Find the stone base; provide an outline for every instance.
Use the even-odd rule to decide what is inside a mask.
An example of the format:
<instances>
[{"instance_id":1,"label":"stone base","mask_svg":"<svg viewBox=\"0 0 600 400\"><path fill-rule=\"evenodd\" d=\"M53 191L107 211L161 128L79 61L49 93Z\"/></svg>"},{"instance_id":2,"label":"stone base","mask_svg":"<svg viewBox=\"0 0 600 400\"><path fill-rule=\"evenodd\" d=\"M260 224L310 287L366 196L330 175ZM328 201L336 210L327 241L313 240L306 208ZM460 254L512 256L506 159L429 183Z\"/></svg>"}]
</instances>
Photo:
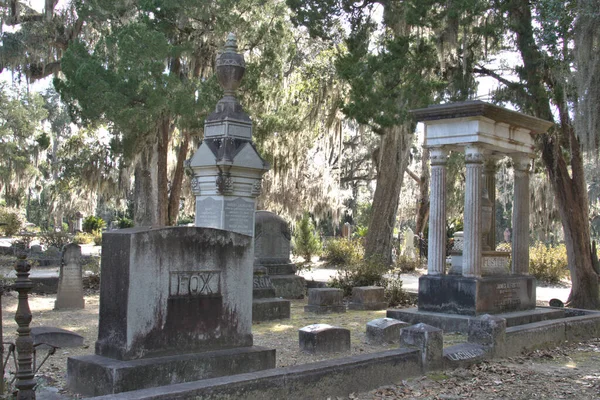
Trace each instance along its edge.
<instances>
[{"instance_id":1,"label":"stone base","mask_svg":"<svg viewBox=\"0 0 600 400\"><path fill-rule=\"evenodd\" d=\"M261 265L266 268L268 272L267 273L272 276L273 275L292 275L296 273L297 269L296 264L289 262L291 263L277 263L273 264L267 263Z\"/></svg>"},{"instance_id":2,"label":"stone base","mask_svg":"<svg viewBox=\"0 0 600 400\"><path fill-rule=\"evenodd\" d=\"M275 320L280 319L290 319L290 301L276 298L271 298L269 299L254 299L252 306L252 319L253 323L258 322Z\"/></svg>"},{"instance_id":3,"label":"stone base","mask_svg":"<svg viewBox=\"0 0 600 400\"><path fill-rule=\"evenodd\" d=\"M273 286L275 290L275 294L277 297L281 297L285 299L300 299L304 298L306 291L306 282L304 278L297 275L271 275L270 278Z\"/></svg>"},{"instance_id":4,"label":"stone base","mask_svg":"<svg viewBox=\"0 0 600 400\"><path fill-rule=\"evenodd\" d=\"M255 346L215 351L126 361L122 361L95 355L91 355L67 358L67 385L70 391L88 396L94 396L105 395L198 380L258 371L275 368L275 350Z\"/></svg>"},{"instance_id":5,"label":"stone base","mask_svg":"<svg viewBox=\"0 0 600 400\"><path fill-rule=\"evenodd\" d=\"M325 306L312 305L308 305L304 307L304 311L307 312L315 313L319 314L334 313L345 313L347 308L343 305Z\"/></svg>"},{"instance_id":6,"label":"stone base","mask_svg":"<svg viewBox=\"0 0 600 400\"><path fill-rule=\"evenodd\" d=\"M423 323L434 326L448 332L457 332L468 333L469 321L476 317L463 315L438 313L421 311L416 308L409 308L405 309L387 309L386 317L395 319L412 324ZM511 327L543 321L564 318L566 310L540 307L533 310L496 314L495 316L500 317L506 320L506 326Z\"/></svg>"},{"instance_id":7,"label":"stone base","mask_svg":"<svg viewBox=\"0 0 600 400\"><path fill-rule=\"evenodd\" d=\"M376 303L349 303L348 308L351 310L383 310L387 308L389 303L385 302L378 302Z\"/></svg>"},{"instance_id":8,"label":"stone base","mask_svg":"<svg viewBox=\"0 0 600 400\"><path fill-rule=\"evenodd\" d=\"M493 314L516 311L533 310L536 306L536 280L532 276L516 275L492 276L474 278L452 275L424 275L419 278L419 286L418 303L419 311L477 316L483 314Z\"/></svg>"}]
</instances>

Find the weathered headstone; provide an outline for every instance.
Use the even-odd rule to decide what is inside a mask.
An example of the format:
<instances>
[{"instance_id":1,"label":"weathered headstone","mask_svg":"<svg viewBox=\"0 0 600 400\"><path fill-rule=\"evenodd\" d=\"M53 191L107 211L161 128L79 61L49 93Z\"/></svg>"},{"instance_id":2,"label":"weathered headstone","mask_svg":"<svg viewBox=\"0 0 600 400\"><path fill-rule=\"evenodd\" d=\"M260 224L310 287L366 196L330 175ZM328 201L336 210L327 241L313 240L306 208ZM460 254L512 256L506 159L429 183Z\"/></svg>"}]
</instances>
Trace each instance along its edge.
<instances>
[{"instance_id":1,"label":"weathered headstone","mask_svg":"<svg viewBox=\"0 0 600 400\"><path fill-rule=\"evenodd\" d=\"M304 298L306 284L304 278L294 274L296 270L295 264L291 262L290 258L291 246L291 233L288 224L284 219L269 211L257 211L255 214L255 258L254 262L255 268L266 267L266 275L268 275L275 291L275 296L290 299Z\"/></svg>"},{"instance_id":2,"label":"weathered headstone","mask_svg":"<svg viewBox=\"0 0 600 400\"><path fill-rule=\"evenodd\" d=\"M304 307L304 312L323 313L341 313L346 312L346 308L343 302L343 292L341 289L329 288L312 288L308 290L308 305Z\"/></svg>"},{"instance_id":3,"label":"weathered headstone","mask_svg":"<svg viewBox=\"0 0 600 400\"><path fill-rule=\"evenodd\" d=\"M407 228L404 234L404 255L410 258L411 259L415 259L416 255L414 243L414 233L411 228Z\"/></svg>"},{"instance_id":4,"label":"weathered headstone","mask_svg":"<svg viewBox=\"0 0 600 400\"><path fill-rule=\"evenodd\" d=\"M313 324L299 329L299 346L302 351L313 353L324 353L341 352L350 350L350 331L347 329L333 326L326 324Z\"/></svg>"},{"instance_id":5,"label":"weathered headstone","mask_svg":"<svg viewBox=\"0 0 600 400\"><path fill-rule=\"evenodd\" d=\"M258 322L290 318L290 310L291 306L290 301L276 297L274 288L269 277L266 273L266 268L262 267L256 268L255 266L253 280L253 293L252 316L253 322Z\"/></svg>"},{"instance_id":6,"label":"weathered headstone","mask_svg":"<svg viewBox=\"0 0 600 400\"><path fill-rule=\"evenodd\" d=\"M348 305L349 309L356 310L382 310L387 308L388 304L385 300L384 288L376 286L366 286L364 287L354 287L352 290L352 302Z\"/></svg>"},{"instance_id":7,"label":"weathered headstone","mask_svg":"<svg viewBox=\"0 0 600 400\"><path fill-rule=\"evenodd\" d=\"M89 395L106 394L271 368L275 366L275 351L253 346L252 332L252 237L215 229L191 227L154 228L140 227L105 232L103 239L98 336L94 355L68 358L68 384L72 391Z\"/></svg>"},{"instance_id":8,"label":"weathered headstone","mask_svg":"<svg viewBox=\"0 0 600 400\"><path fill-rule=\"evenodd\" d=\"M348 239L350 239L352 236L352 225L348 222L347 222L343 224L342 229L342 237Z\"/></svg>"},{"instance_id":9,"label":"weathered headstone","mask_svg":"<svg viewBox=\"0 0 600 400\"><path fill-rule=\"evenodd\" d=\"M62 260L60 270L57 297L54 308L58 310L63 309L73 309L84 308L85 303L83 293L81 257L81 247L74 243L66 245L63 251Z\"/></svg>"},{"instance_id":10,"label":"weathered headstone","mask_svg":"<svg viewBox=\"0 0 600 400\"><path fill-rule=\"evenodd\" d=\"M366 336L368 344L375 344L398 343L400 339L400 330L411 325L408 323L391 318L381 318L370 321L366 324Z\"/></svg>"}]
</instances>

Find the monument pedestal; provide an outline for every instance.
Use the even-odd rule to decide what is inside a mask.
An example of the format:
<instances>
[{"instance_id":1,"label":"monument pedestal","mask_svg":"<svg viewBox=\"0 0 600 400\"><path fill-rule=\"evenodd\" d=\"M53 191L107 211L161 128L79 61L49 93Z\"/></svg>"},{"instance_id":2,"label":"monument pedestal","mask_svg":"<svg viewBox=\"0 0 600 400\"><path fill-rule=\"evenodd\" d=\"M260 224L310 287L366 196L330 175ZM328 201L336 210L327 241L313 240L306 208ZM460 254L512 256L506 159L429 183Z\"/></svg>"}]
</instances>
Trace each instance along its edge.
<instances>
[{"instance_id":1,"label":"monument pedestal","mask_svg":"<svg viewBox=\"0 0 600 400\"><path fill-rule=\"evenodd\" d=\"M535 309L536 303L536 281L532 276L524 275L514 275L475 277L466 277L458 275L424 275L419 278L418 309L422 311L456 314L474 316L484 314L494 314Z\"/></svg>"},{"instance_id":2,"label":"monument pedestal","mask_svg":"<svg viewBox=\"0 0 600 400\"><path fill-rule=\"evenodd\" d=\"M266 268L255 268L253 280L253 291L252 314L252 319L253 323L281 319L289 319L291 304L289 300L285 300L277 297L273 285L269 276L264 274Z\"/></svg>"},{"instance_id":3,"label":"monument pedestal","mask_svg":"<svg viewBox=\"0 0 600 400\"><path fill-rule=\"evenodd\" d=\"M275 368L275 349L269 349L257 346L237 348L199 353L193 353L124 361L97 355L88 355L68 358L67 365L67 384L71 391L88 396L98 396L198 380L226 376Z\"/></svg>"}]
</instances>

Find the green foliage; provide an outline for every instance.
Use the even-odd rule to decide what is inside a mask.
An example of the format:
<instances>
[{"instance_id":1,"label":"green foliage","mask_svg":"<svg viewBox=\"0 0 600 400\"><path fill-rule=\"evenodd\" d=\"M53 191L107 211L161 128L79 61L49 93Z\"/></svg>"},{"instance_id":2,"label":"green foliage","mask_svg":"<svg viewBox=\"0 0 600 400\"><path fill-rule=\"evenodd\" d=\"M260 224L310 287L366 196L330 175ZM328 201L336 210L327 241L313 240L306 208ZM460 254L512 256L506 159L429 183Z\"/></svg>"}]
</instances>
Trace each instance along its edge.
<instances>
[{"instance_id":1,"label":"green foliage","mask_svg":"<svg viewBox=\"0 0 600 400\"><path fill-rule=\"evenodd\" d=\"M529 252L530 261L529 266L529 273L539 280L549 283L559 283L561 280L569 275L566 247L564 244L554 246L546 245L538 241L533 247L530 247Z\"/></svg>"},{"instance_id":2,"label":"green foliage","mask_svg":"<svg viewBox=\"0 0 600 400\"><path fill-rule=\"evenodd\" d=\"M88 233L92 233L94 234L101 231L102 229L106 227L106 223L102 218L91 215L84 219L82 228L84 232Z\"/></svg>"},{"instance_id":3,"label":"green foliage","mask_svg":"<svg viewBox=\"0 0 600 400\"><path fill-rule=\"evenodd\" d=\"M368 230L368 226L362 225L358 225L353 235L354 236L359 238L363 238L367 236Z\"/></svg>"},{"instance_id":4,"label":"green foliage","mask_svg":"<svg viewBox=\"0 0 600 400\"><path fill-rule=\"evenodd\" d=\"M399 274L393 274L389 277L387 277L383 280L384 294L389 307L396 307L402 305L407 305L412 304L413 300L409 294L403 289L402 284L402 280Z\"/></svg>"},{"instance_id":5,"label":"green foliage","mask_svg":"<svg viewBox=\"0 0 600 400\"><path fill-rule=\"evenodd\" d=\"M123 229L133 227L134 225L134 221L126 217L119 217L117 221L119 229Z\"/></svg>"},{"instance_id":6,"label":"green foliage","mask_svg":"<svg viewBox=\"0 0 600 400\"><path fill-rule=\"evenodd\" d=\"M80 244L78 245L85 244L89 244L94 242L94 235L90 233L80 232L79 232L74 236L73 241L73 243Z\"/></svg>"},{"instance_id":7,"label":"green foliage","mask_svg":"<svg viewBox=\"0 0 600 400\"><path fill-rule=\"evenodd\" d=\"M51 231L40 234L40 242L47 247L54 247L60 250L66 245L72 242L73 236L65 232L52 232Z\"/></svg>"},{"instance_id":8,"label":"green foliage","mask_svg":"<svg viewBox=\"0 0 600 400\"><path fill-rule=\"evenodd\" d=\"M337 238L327 241L324 251L324 257L330 265L339 265L356 264L362 259L364 252L363 246L359 240L351 240L343 238Z\"/></svg>"},{"instance_id":9,"label":"green foliage","mask_svg":"<svg viewBox=\"0 0 600 400\"><path fill-rule=\"evenodd\" d=\"M0 229L4 235L9 237L13 236L19 232L22 228L24 224L24 218L22 214L18 209L5 207L0 207Z\"/></svg>"},{"instance_id":10,"label":"green foliage","mask_svg":"<svg viewBox=\"0 0 600 400\"><path fill-rule=\"evenodd\" d=\"M356 263L340 265L337 276L334 277L329 284L330 287L340 288L344 290L344 296L350 296L353 287L364 286L383 286L385 281L384 274L389 271L389 266L377 258L372 258L367 260L361 260Z\"/></svg>"},{"instance_id":11,"label":"green foliage","mask_svg":"<svg viewBox=\"0 0 600 400\"><path fill-rule=\"evenodd\" d=\"M414 259L408 256L403 254L404 255L399 255L396 260L396 268L397 268L402 272L413 272L418 268L420 267L420 263L419 263L418 259Z\"/></svg>"},{"instance_id":12,"label":"green foliage","mask_svg":"<svg viewBox=\"0 0 600 400\"><path fill-rule=\"evenodd\" d=\"M99 246L103 245L102 244L102 232L98 232L100 231L93 233L94 239L93 238L94 245Z\"/></svg>"},{"instance_id":13,"label":"green foliage","mask_svg":"<svg viewBox=\"0 0 600 400\"><path fill-rule=\"evenodd\" d=\"M293 246L295 254L302 256L307 262L310 262L313 255L319 255L322 249L322 245L319 237L315 230L315 227L309 214L305 213L302 219L298 223L294 232L293 241Z\"/></svg>"},{"instance_id":14,"label":"green foliage","mask_svg":"<svg viewBox=\"0 0 600 400\"><path fill-rule=\"evenodd\" d=\"M512 247L511 243L507 242L501 242L503 243L499 243L496 247L496 251L506 252L510 252L509 253L512 251Z\"/></svg>"}]
</instances>

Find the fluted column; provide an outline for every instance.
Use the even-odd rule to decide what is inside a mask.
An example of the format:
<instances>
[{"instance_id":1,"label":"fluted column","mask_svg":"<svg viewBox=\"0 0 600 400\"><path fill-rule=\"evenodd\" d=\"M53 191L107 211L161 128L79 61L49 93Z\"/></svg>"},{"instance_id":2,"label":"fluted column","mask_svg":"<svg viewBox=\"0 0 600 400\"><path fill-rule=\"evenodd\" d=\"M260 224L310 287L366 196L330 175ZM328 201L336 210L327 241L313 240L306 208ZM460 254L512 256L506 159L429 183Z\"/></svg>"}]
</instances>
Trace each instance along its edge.
<instances>
[{"instance_id":1,"label":"fluted column","mask_svg":"<svg viewBox=\"0 0 600 400\"><path fill-rule=\"evenodd\" d=\"M463 276L474 277L481 276L481 265L482 231L481 227L482 221L482 211L481 207L483 183L482 181L484 154L481 148L474 146L468 146L465 150L466 178L465 191L464 224L463 274Z\"/></svg>"},{"instance_id":2,"label":"fluted column","mask_svg":"<svg viewBox=\"0 0 600 400\"><path fill-rule=\"evenodd\" d=\"M512 274L528 274L529 268L529 173L531 160L528 156L524 155L513 156L514 172L514 194L512 220L513 231L512 234L512 245L511 270Z\"/></svg>"},{"instance_id":3,"label":"fluted column","mask_svg":"<svg viewBox=\"0 0 600 400\"><path fill-rule=\"evenodd\" d=\"M428 275L440 275L445 273L446 247L446 174L447 150L440 148L432 148L430 151L431 175L430 180L430 209L429 222L428 245Z\"/></svg>"},{"instance_id":4,"label":"fluted column","mask_svg":"<svg viewBox=\"0 0 600 400\"><path fill-rule=\"evenodd\" d=\"M33 287L33 283L29 277L29 273L31 266L29 262L26 258L26 253L18 254L18 260L15 267L17 278L13 286L18 293L18 304L15 316L15 320L18 326L17 330L18 334L15 344L17 355L17 367L15 387L18 389L17 400L35 400L36 396L34 389L36 382L34 378L33 359L33 340L30 333L30 325L32 317L28 301L28 294Z\"/></svg>"},{"instance_id":5,"label":"fluted column","mask_svg":"<svg viewBox=\"0 0 600 400\"><path fill-rule=\"evenodd\" d=\"M487 195L492 205L492 209L490 229L484 240L487 245L491 250L495 250L495 245L496 239L495 235L496 223L496 184L495 177L497 170L497 158L487 158L484 163L484 187L487 191Z\"/></svg>"}]
</instances>

